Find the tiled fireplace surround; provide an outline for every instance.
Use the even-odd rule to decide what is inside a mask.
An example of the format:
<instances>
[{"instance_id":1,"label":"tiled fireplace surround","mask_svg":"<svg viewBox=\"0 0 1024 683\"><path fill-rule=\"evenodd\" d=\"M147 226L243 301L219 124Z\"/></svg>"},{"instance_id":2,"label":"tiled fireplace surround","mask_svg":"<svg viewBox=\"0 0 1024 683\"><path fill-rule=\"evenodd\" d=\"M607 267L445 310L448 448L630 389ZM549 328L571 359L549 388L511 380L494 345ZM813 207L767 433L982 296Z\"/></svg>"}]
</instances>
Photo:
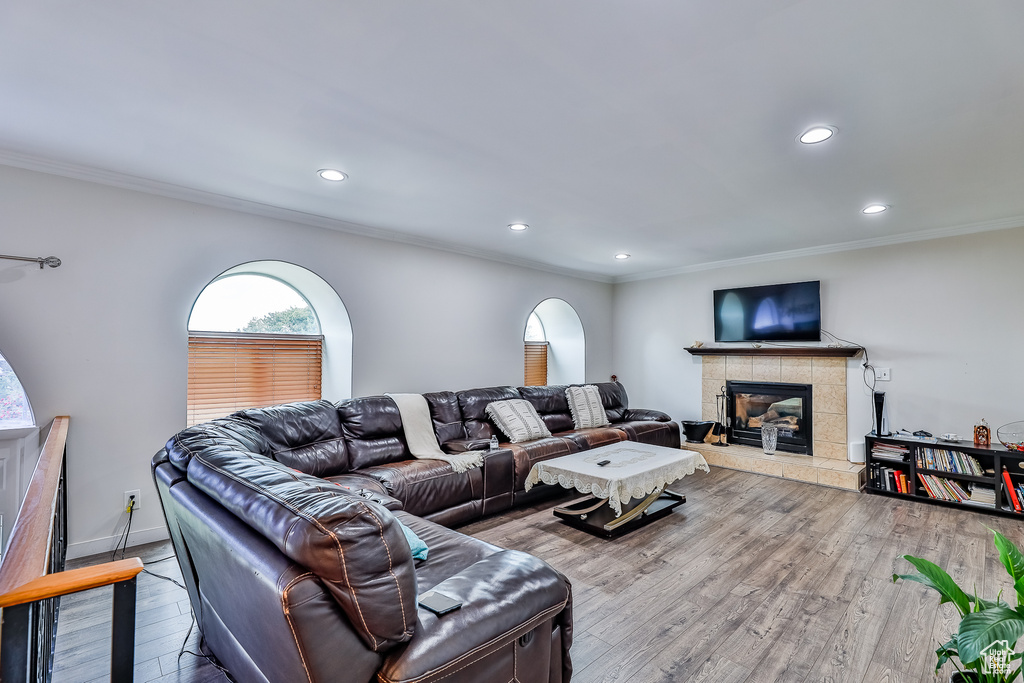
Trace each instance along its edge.
<instances>
[{"instance_id":1,"label":"tiled fireplace surround","mask_svg":"<svg viewBox=\"0 0 1024 683\"><path fill-rule=\"evenodd\" d=\"M703 444L684 443L682 447L700 451L711 465L763 474L852 490L860 490L864 480L864 464L848 463L846 358L787 356L703 355L702 360L702 420L717 420L716 397L727 380L804 383L812 385L814 438L813 456L799 455L777 451L775 455L765 455L761 449L734 444L726 448Z\"/></svg>"}]
</instances>

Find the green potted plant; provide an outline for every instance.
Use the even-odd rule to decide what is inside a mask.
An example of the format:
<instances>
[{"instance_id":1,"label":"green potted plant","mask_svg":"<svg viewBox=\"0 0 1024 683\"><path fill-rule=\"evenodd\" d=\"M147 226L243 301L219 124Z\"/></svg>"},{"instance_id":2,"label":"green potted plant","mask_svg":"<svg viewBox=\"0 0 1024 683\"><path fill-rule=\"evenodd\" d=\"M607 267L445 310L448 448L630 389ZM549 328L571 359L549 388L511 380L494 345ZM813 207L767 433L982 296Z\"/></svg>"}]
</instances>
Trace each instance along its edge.
<instances>
[{"instance_id":1,"label":"green potted plant","mask_svg":"<svg viewBox=\"0 0 1024 683\"><path fill-rule=\"evenodd\" d=\"M1002 589L992 602L963 591L945 571L930 561L908 555L902 557L917 569L917 573L892 575L894 583L900 579L919 582L937 591L940 596L940 604L951 602L962 616L958 629L945 644L940 645L936 651L937 658L936 673L948 660L958 669L951 677L951 683L1011 683L1021 677L1021 659L1024 655L1013 651L1017 641L1024 633L1024 554L1010 540L993 530L995 545L999 553L999 558L1010 577L1016 597L1016 608L1010 607L1002 598Z\"/></svg>"}]
</instances>

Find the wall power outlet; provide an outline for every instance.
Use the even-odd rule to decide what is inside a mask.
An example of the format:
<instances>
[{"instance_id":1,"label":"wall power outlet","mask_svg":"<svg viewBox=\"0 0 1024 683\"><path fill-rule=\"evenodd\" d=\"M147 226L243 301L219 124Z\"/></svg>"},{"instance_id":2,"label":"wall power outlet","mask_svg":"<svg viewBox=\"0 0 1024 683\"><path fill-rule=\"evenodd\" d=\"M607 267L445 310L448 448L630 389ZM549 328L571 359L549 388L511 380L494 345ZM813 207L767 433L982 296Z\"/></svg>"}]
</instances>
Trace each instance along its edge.
<instances>
[{"instance_id":1,"label":"wall power outlet","mask_svg":"<svg viewBox=\"0 0 1024 683\"><path fill-rule=\"evenodd\" d=\"M133 511L138 511L141 507L140 490L129 490L124 492L123 511L127 513L133 497L134 495L134 506Z\"/></svg>"},{"instance_id":2,"label":"wall power outlet","mask_svg":"<svg viewBox=\"0 0 1024 683\"><path fill-rule=\"evenodd\" d=\"M874 370L875 374L875 379L879 381L890 381L891 377L890 372L891 372L890 368L877 368L877 366Z\"/></svg>"}]
</instances>

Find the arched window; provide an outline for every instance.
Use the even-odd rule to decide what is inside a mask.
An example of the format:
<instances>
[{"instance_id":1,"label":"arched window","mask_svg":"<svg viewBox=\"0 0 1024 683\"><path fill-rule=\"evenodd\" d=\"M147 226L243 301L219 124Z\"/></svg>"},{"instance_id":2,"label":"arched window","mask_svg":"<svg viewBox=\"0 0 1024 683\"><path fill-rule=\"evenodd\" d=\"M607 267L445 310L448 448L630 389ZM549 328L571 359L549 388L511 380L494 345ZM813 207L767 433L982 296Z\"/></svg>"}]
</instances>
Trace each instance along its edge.
<instances>
[{"instance_id":1,"label":"arched window","mask_svg":"<svg viewBox=\"0 0 1024 683\"><path fill-rule=\"evenodd\" d=\"M562 299L550 298L537 305L528 318L524 334L525 356L524 384L528 386L535 385L581 383L585 381L585 336L581 320L573 307Z\"/></svg>"},{"instance_id":2,"label":"arched window","mask_svg":"<svg viewBox=\"0 0 1024 683\"><path fill-rule=\"evenodd\" d=\"M525 363L524 386L535 386L546 385L548 372L547 364L549 349L543 324L535 310L530 315L528 319L524 337L525 353Z\"/></svg>"},{"instance_id":3,"label":"arched window","mask_svg":"<svg viewBox=\"0 0 1024 683\"><path fill-rule=\"evenodd\" d=\"M0 429L14 429L34 426L35 422L31 407L27 396L21 383L11 367L4 357L0 354Z\"/></svg>"},{"instance_id":4,"label":"arched window","mask_svg":"<svg viewBox=\"0 0 1024 683\"><path fill-rule=\"evenodd\" d=\"M351 327L345 307L333 289L313 272L285 262L267 261L244 264L226 271L206 286L197 299L189 318L188 424L195 424L242 409L305 400L349 398L351 389Z\"/></svg>"}]
</instances>

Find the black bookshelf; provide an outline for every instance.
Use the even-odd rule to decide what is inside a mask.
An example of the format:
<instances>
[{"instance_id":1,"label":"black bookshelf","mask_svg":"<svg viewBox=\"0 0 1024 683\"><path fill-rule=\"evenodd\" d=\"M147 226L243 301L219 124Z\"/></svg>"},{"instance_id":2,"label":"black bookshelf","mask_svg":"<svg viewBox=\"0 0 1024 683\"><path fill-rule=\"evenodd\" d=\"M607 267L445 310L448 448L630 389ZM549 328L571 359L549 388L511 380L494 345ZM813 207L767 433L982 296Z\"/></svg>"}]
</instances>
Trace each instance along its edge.
<instances>
[{"instance_id":1,"label":"black bookshelf","mask_svg":"<svg viewBox=\"0 0 1024 683\"><path fill-rule=\"evenodd\" d=\"M1015 487L1024 483L1024 452L1011 451L998 443L988 446L977 446L969 441L947 442L940 440L933 442L895 436L879 437L873 433L866 436L867 483L864 490L868 493L922 501L979 512L1022 518L1024 514L1016 512L1006 492L1002 472L1005 467ZM954 490L974 494L982 487L992 487L994 494L994 507L968 502L960 502L932 496L919 475L924 475L932 485L937 477L950 481ZM983 470L980 475L969 471L962 456L969 456L977 461ZM894 482L902 472L908 485L905 493L896 489ZM957 471L947 471L950 458L949 454L957 454ZM1018 500L1024 508L1024 500L1018 490ZM943 483L944 493L949 494L949 490ZM939 457L943 457L947 462L940 462ZM881 454L875 451L887 450Z\"/></svg>"}]
</instances>

